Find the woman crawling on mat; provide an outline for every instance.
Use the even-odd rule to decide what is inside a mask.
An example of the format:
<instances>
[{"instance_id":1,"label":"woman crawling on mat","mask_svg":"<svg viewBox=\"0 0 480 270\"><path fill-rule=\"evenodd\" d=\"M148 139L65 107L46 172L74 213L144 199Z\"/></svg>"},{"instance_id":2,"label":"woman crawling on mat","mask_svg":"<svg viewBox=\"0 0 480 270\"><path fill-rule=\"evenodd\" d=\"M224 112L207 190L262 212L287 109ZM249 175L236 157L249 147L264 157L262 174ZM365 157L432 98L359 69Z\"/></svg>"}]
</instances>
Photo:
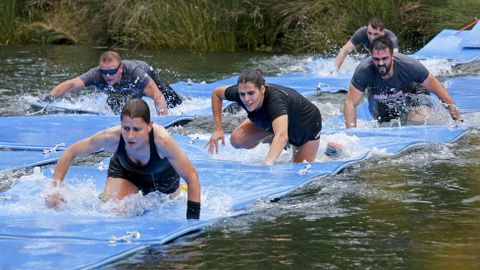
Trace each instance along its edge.
<instances>
[{"instance_id":1,"label":"woman crawling on mat","mask_svg":"<svg viewBox=\"0 0 480 270\"><path fill-rule=\"evenodd\" d=\"M66 149L59 160L55 168L52 182L53 186L59 186L64 179L70 165L77 156L93 153L102 149L115 152L110 161L108 171L108 176L104 190L104 200L121 199L129 195L138 193L140 191L144 194L155 191L175 195L180 193L180 177L186 180L188 187L187 219L199 219L200 213L200 186L198 174L188 157L170 135L165 128L150 121L150 111L146 102L141 99L130 99L124 107L121 114L121 124L101 131L88 138L78 141ZM53 193L46 196L46 202L49 207L57 208L65 201L59 193Z\"/></svg>"},{"instance_id":2,"label":"woman crawling on mat","mask_svg":"<svg viewBox=\"0 0 480 270\"><path fill-rule=\"evenodd\" d=\"M293 162L299 163L305 161L310 162L314 161L319 147L320 132L322 127L321 115L319 109L303 96L293 89L283 86L272 84L266 84L260 69L247 69L240 74L236 85L217 87L212 93L212 106L214 123L212 136L207 144L209 153L218 152L218 141L225 145L224 133L222 127L222 110L223 100L235 101L248 112L247 119L234 129L229 140L233 147L251 149L261 142L271 142L270 149L265 160L264 165L272 165L277 159L288 142L294 147Z\"/></svg>"}]
</instances>

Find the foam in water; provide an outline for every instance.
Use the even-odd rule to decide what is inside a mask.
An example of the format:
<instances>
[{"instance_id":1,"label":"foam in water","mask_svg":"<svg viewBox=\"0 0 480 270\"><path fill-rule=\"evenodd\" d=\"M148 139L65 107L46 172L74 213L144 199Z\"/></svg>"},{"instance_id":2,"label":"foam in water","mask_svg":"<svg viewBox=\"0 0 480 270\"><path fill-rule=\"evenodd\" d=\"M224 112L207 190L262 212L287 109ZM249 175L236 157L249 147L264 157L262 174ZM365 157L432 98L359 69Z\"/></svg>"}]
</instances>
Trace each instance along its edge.
<instances>
[{"instance_id":1,"label":"foam in water","mask_svg":"<svg viewBox=\"0 0 480 270\"><path fill-rule=\"evenodd\" d=\"M230 134L225 134L225 146L222 146L220 140L218 154L214 153L211 157L215 160L221 160L236 161L245 164L262 166L270 149L270 144L266 143L261 143L252 149L235 149L229 142L230 138ZM331 160L332 158L325 155L325 151L327 147L327 142L332 141L347 146L340 156L334 159L348 159L354 157L361 156L369 150L361 145L357 136L352 136L348 135L343 132L339 132L331 134L321 134L319 149L317 153L315 161L318 162ZM293 147L288 147L282 151L276 163L287 163L291 162L293 155ZM203 145L210 139L211 133L189 135L193 138L191 139L200 140Z\"/></svg>"},{"instance_id":2,"label":"foam in water","mask_svg":"<svg viewBox=\"0 0 480 270\"><path fill-rule=\"evenodd\" d=\"M182 104L179 105L174 108L170 108L169 111L169 115L202 115L211 113L211 104L210 106L211 101L210 98L204 98L188 97L183 100Z\"/></svg>"},{"instance_id":3,"label":"foam in water","mask_svg":"<svg viewBox=\"0 0 480 270\"><path fill-rule=\"evenodd\" d=\"M276 55L266 60L260 60L256 59L252 61L251 67L256 66L262 69L263 72L268 72L275 71L276 75L280 75L295 72L305 72L309 71L309 65L313 60L313 56L297 56L299 57L288 55L282 55L280 56Z\"/></svg>"},{"instance_id":4,"label":"foam in water","mask_svg":"<svg viewBox=\"0 0 480 270\"><path fill-rule=\"evenodd\" d=\"M71 97L61 98L49 104L51 105L74 110L82 110L94 112L106 115L114 115L114 114L110 107L106 104L107 95L102 93L88 93L78 97ZM22 99L28 102L37 102L39 96L35 96L27 94L23 96L22 95Z\"/></svg>"},{"instance_id":5,"label":"foam in water","mask_svg":"<svg viewBox=\"0 0 480 270\"><path fill-rule=\"evenodd\" d=\"M87 94L75 98L71 97L58 99L50 104L50 105L73 110L80 110L89 111L105 115L115 115L111 108L107 104L107 95L102 93L93 93ZM174 108L169 108L169 115L203 115L211 112L210 102L210 98L189 98L191 97L185 99L182 104ZM154 103L152 99L145 97L144 99L148 105L152 116L156 116L157 115ZM39 97L26 94L21 98L28 102L36 102Z\"/></svg>"},{"instance_id":6,"label":"foam in water","mask_svg":"<svg viewBox=\"0 0 480 270\"><path fill-rule=\"evenodd\" d=\"M2 198L5 202L0 205L0 211L7 213L23 213L60 214L64 212L79 216L133 216L145 214L173 218L184 217L187 198L187 193L183 190L178 197L173 197L157 192L150 193L144 196L140 194L133 194L121 200L112 200L105 202L99 199L99 195L103 190L103 186L99 189L95 183L104 179L92 179L86 176L73 179L67 179L61 187L53 187L50 183L50 179L43 174L37 166L32 174L22 176L18 181ZM225 216L229 214L232 200L224 190L216 189L202 190L202 216L207 217ZM66 202L61 204L60 208L56 210L47 207L45 203L45 196L54 193L60 193Z\"/></svg>"},{"instance_id":7,"label":"foam in water","mask_svg":"<svg viewBox=\"0 0 480 270\"><path fill-rule=\"evenodd\" d=\"M317 59L305 58L304 62L308 69L312 72L318 75L328 77L344 77L346 76L351 77L353 74L356 68L361 61L369 56L368 54L360 54L356 55L348 55L345 60L338 72L335 67L335 58L315 58ZM454 70L455 63L452 62L445 59L424 59L419 61L435 76L450 74L454 74L460 72Z\"/></svg>"},{"instance_id":8,"label":"foam in water","mask_svg":"<svg viewBox=\"0 0 480 270\"><path fill-rule=\"evenodd\" d=\"M450 74L454 73L453 68L453 63L448 61L449 60L441 59L423 59L425 60L420 60L420 61L430 72L431 73L436 76Z\"/></svg>"}]
</instances>

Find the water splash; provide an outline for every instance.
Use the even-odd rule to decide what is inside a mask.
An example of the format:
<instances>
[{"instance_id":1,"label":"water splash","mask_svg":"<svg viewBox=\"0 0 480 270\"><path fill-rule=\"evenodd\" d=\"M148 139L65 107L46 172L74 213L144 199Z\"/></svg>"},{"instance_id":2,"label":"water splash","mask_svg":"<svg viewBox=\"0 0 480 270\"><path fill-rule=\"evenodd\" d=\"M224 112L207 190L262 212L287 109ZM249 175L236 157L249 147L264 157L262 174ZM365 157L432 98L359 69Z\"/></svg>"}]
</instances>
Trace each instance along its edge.
<instances>
[{"instance_id":1,"label":"water splash","mask_svg":"<svg viewBox=\"0 0 480 270\"><path fill-rule=\"evenodd\" d=\"M50 178L42 173L41 169L37 167L32 173L20 177L12 188L2 194L0 208L3 213L21 214L30 213L50 215L61 215L66 214L76 216L101 217L127 216L150 215L166 218L184 218L186 209L187 193L183 191L175 197L157 192L153 192L144 196L140 193L131 195L121 200L110 200L104 203L99 197L103 190L104 179L94 179L87 175L67 180L59 187L53 187L50 183ZM223 189L202 190L202 216L209 217L228 216L231 209L231 198ZM63 197L65 202L61 204L59 209L48 208L45 202L46 195L56 193Z\"/></svg>"}]
</instances>

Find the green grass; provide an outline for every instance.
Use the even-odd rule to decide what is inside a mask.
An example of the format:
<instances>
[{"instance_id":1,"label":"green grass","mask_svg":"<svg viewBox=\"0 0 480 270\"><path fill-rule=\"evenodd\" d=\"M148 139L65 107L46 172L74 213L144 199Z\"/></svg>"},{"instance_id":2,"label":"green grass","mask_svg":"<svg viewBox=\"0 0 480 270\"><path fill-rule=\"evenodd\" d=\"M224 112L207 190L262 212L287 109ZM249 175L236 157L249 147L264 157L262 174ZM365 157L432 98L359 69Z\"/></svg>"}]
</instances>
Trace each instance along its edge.
<instances>
[{"instance_id":1,"label":"green grass","mask_svg":"<svg viewBox=\"0 0 480 270\"><path fill-rule=\"evenodd\" d=\"M0 44L8 44L13 41L15 32L17 15L17 4L16 0L2 0L0 3Z\"/></svg>"},{"instance_id":2,"label":"green grass","mask_svg":"<svg viewBox=\"0 0 480 270\"><path fill-rule=\"evenodd\" d=\"M86 44L162 50L172 49L211 51L259 50L266 51L335 53L358 27L366 24L371 17L378 16L383 18L387 27L399 36L401 50L415 50L422 46L443 28L458 29L474 20L480 9L480 0L418 0L414 1L400 0L353 0L349 1L319 0L157 0L106 0L102 1L80 0L1 0L0 4L0 43L36 43L40 44L59 43Z\"/></svg>"}]
</instances>

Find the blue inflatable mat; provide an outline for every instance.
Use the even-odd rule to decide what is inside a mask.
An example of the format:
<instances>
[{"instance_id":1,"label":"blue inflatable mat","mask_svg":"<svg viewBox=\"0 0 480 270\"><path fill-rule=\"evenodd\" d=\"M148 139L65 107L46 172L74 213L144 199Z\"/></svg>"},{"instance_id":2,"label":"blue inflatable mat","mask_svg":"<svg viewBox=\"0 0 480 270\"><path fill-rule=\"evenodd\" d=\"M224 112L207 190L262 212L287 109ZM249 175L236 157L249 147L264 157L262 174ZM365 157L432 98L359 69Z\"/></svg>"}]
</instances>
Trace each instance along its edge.
<instances>
[{"instance_id":1,"label":"blue inflatable mat","mask_svg":"<svg viewBox=\"0 0 480 270\"><path fill-rule=\"evenodd\" d=\"M59 151L79 140L106 128L120 124L120 120L119 116L70 115L49 115L45 116L22 116L0 117L0 130L9 131L0 133L0 148L18 149L25 150L43 150L51 148L59 144L64 143L65 145L58 147ZM188 122L194 119L189 116L167 116L163 117L152 117L152 121L167 127L186 121Z\"/></svg>"},{"instance_id":2,"label":"blue inflatable mat","mask_svg":"<svg viewBox=\"0 0 480 270\"><path fill-rule=\"evenodd\" d=\"M119 124L119 116L62 116L48 115L50 116L12 117L1 117L0 126L3 130L9 130L9 134L5 132L0 134L0 148L4 148L4 151L0 151L0 170L15 169L42 165L54 162L59 159L61 152L54 152L63 150L69 145L96 132L111 126ZM156 117L152 120L167 127L183 121L189 121L193 118L183 116L181 117ZM30 150L28 151L9 151L11 150ZM38 151L47 151L46 154Z\"/></svg>"},{"instance_id":3,"label":"blue inflatable mat","mask_svg":"<svg viewBox=\"0 0 480 270\"><path fill-rule=\"evenodd\" d=\"M0 151L0 170L12 169L16 169L37 166L50 163L56 162L60 157L61 153L57 152L44 154L42 152L8 151Z\"/></svg>"},{"instance_id":4,"label":"blue inflatable mat","mask_svg":"<svg viewBox=\"0 0 480 270\"><path fill-rule=\"evenodd\" d=\"M443 82L444 86L448 89L451 94L455 96L466 95L478 95L480 87L480 76L465 76L461 77L457 77L451 78Z\"/></svg>"},{"instance_id":5,"label":"blue inflatable mat","mask_svg":"<svg viewBox=\"0 0 480 270\"><path fill-rule=\"evenodd\" d=\"M51 113L56 112L54 113L73 114L83 114L102 115L102 113L95 111L76 108L70 108L66 106L57 105L55 101L50 103L36 100L26 100L25 102L29 105L30 105L32 109L37 110L37 112L31 114L38 114L43 111L45 113Z\"/></svg>"},{"instance_id":6,"label":"blue inflatable mat","mask_svg":"<svg viewBox=\"0 0 480 270\"><path fill-rule=\"evenodd\" d=\"M463 113L477 111L480 109L480 77L468 76L464 77L458 77L449 79L443 83L455 101L457 105Z\"/></svg>"},{"instance_id":7,"label":"blue inflatable mat","mask_svg":"<svg viewBox=\"0 0 480 270\"><path fill-rule=\"evenodd\" d=\"M321 92L326 92L333 93L340 92L345 93L349 90L348 89L351 79L351 77L326 77L322 78L319 78L318 84L317 86L317 90Z\"/></svg>"},{"instance_id":8,"label":"blue inflatable mat","mask_svg":"<svg viewBox=\"0 0 480 270\"><path fill-rule=\"evenodd\" d=\"M0 246L4 250L0 264L1 269L17 269L21 268L42 269L66 269L98 267L107 264L152 245L160 245L185 234L202 228L223 217L235 215L244 211L254 202L262 198L277 198L323 176L337 173L343 168L368 157L373 150L383 150L393 155L409 147L421 144L450 142L456 140L468 131L469 127L423 126L410 126L397 128L336 130L340 133L358 137L358 144L366 150L346 159L307 164L278 164L271 167L244 164L234 161L212 159L203 148L205 141L194 141L187 137L175 135L175 139L192 160L200 176L202 188L202 216L200 221L185 221L185 200L170 200L157 194L141 199L132 216L112 215L108 210L102 210L101 204L95 195L102 191L106 176L105 166L93 167L73 166L67 175L65 187L76 197L85 189L93 191L79 201L67 198L66 209L57 212L46 208L43 202L44 189L48 187L48 180L51 175L51 169L47 168L44 172L19 183L9 190L1 194L0 207ZM215 201L219 201L225 209L218 210Z\"/></svg>"},{"instance_id":9,"label":"blue inflatable mat","mask_svg":"<svg viewBox=\"0 0 480 270\"><path fill-rule=\"evenodd\" d=\"M469 31L468 32L460 43L460 44L463 48L480 49L480 24L478 19L477 22L475 26Z\"/></svg>"},{"instance_id":10,"label":"blue inflatable mat","mask_svg":"<svg viewBox=\"0 0 480 270\"><path fill-rule=\"evenodd\" d=\"M439 58L451 60L458 62L467 62L480 59L480 47L465 47L461 44L469 44L473 37L474 33L478 32L478 23L474 30L467 30L463 31L444 29L431 40L422 48L413 54L412 56L423 59L434 58Z\"/></svg>"}]
</instances>

